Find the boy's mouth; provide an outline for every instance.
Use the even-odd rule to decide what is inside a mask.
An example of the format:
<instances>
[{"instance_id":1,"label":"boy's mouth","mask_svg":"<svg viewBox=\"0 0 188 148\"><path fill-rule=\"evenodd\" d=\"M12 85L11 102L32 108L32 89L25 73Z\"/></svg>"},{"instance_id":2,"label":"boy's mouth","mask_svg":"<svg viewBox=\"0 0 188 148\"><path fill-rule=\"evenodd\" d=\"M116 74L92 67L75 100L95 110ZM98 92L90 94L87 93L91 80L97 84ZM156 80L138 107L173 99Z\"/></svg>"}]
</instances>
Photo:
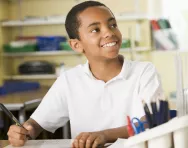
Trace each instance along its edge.
<instances>
[{"instance_id":1,"label":"boy's mouth","mask_svg":"<svg viewBox=\"0 0 188 148\"><path fill-rule=\"evenodd\" d=\"M101 46L104 47L111 47L116 45L117 43L117 41L112 42L108 43L107 43Z\"/></svg>"}]
</instances>

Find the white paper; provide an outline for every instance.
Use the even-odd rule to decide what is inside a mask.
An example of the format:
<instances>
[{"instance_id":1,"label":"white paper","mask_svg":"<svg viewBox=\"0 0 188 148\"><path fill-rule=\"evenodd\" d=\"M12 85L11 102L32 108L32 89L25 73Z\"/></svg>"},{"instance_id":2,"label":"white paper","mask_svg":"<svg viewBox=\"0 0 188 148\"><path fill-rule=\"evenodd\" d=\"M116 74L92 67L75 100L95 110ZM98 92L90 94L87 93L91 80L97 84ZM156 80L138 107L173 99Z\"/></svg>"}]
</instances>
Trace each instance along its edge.
<instances>
[{"instance_id":1,"label":"white paper","mask_svg":"<svg viewBox=\"0 0 188 148\"><path fill-rule=\"evenodd\" d=\"M125 142L128 140L126 139L119 138L115 141L117 142L115 142L111 145L107 148L124 148Z\"/></svg>"},{"instance_id":2,"label":"white paper","mask_svg":"<svg viewBox=\"0 0 188 148\"><path fill-rule=\"evenodd\" d=\"M18 147L21 148L71 148L71 145L73 141L72 139L63 139L59 140L28 140L24 146L22 147ZM10 145L9 145L6 147L4 148L16 148L14 147Z\"/></svg>"}]
</instances>

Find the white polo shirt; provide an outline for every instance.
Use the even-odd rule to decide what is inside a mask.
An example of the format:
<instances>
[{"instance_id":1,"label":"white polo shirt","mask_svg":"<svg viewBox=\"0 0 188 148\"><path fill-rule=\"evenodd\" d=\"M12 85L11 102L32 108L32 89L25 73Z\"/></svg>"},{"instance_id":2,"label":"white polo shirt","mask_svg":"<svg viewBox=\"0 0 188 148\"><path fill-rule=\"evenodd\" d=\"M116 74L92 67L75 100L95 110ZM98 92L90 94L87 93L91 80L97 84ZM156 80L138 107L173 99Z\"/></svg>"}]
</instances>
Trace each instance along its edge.
<instances>
[{"instance_id":1,"label":"white polo shirt","mask_svg":"<svg viewBox=\"0 0 188 148\"><path fill-rule=\"evenodd\" d=\"M42 127L47 130L54 133L56 129L63 126L69 119L71 126L71 134L73 138L82 132L89 132L96 131L123 126L127 124L126 117L128 114L131 118L136 117L140 118L145 115L142 103L142 98L147 102L157 95L162 92L161 84L158 75L154 66L150 62L145 62L131 61L124 59L124 63L121 71L118 75L106 83L104 81L98 80L93 76L89 68L89 64L79 65L61 74L57 79L53 85L45 96L40 104L31 117L33 119Z\"/></svg>"}]
</instances>

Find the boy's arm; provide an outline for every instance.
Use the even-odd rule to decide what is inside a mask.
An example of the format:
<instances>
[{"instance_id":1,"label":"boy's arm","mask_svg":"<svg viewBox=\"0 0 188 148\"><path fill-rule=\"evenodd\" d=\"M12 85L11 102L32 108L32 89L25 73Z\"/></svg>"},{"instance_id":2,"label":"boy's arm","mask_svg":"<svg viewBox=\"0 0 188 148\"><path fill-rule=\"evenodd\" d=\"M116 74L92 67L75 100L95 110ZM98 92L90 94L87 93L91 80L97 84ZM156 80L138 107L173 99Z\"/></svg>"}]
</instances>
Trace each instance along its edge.
<instances>
[{"instance_id":1,"label":"boy's arm","mask_svg":"<svg viewBox=\"0 0 188 148\"><path fill-rule=\"evenodd\" d=\"M43 128L34 120L30 118L29 120L28 120L23 124L24 128L16 125L11 125L7 134L8 135L8 139L11 145L13 146L20 147L18 146L23 146L28 139L28 135L33 139L34 139L42 132Z\"/></svg>"},{"instance_id":2,"label":"boy's arm","mask_svg":"<svg viewBox=\"0 0 188 148\"><path fill-rule=\"evenodd\" d=\"M115 141L119 138L127 138L129 137L127 129L127 126L125 126L121 127L112 129L108 129L100 132L103 132L107 138L107 142L110 143ZM146 121L146 117L144 116L139 120L144 121ZM145 129L148 128L147 124L144 125ZM139 123L135 123L136 127L138 124Z\"/></svg>"},{"instance_id":3,"label":"boy's arm","mask_svg":"<svg viewBox=\"0 0 188 148\"><path fill-rule=\"evenodd\" d=\"M43 131L43 128L33 119L31 118L29 119L23 124L24 128L25 126L27 130L27 127L31 127L29 130L29 134L33 140L34 139Z\"/></svg>"},{"instance_id":4,"label":"boy's arm","mask_svg":"<svg viewBox=\"0 0 188 148\"><path fill-rule=\"evenodd\" d=\"M127 129L127 126L124 126L120 127L111 129L107 129L102 131L92 132L84 132L79 134L75 139L73 143L73 147L80 148L91 148L89 147L95 148L99 146L100 145L104 145L106 143L111 143L115 142L118 138L127 138L129 137ZM139 120L144 121L146 120L145 116L144 116ZM137 123L135 123L136 125L137 127ZM147 128L147 126L144 127Z\"/></svg>"}]
</instances>

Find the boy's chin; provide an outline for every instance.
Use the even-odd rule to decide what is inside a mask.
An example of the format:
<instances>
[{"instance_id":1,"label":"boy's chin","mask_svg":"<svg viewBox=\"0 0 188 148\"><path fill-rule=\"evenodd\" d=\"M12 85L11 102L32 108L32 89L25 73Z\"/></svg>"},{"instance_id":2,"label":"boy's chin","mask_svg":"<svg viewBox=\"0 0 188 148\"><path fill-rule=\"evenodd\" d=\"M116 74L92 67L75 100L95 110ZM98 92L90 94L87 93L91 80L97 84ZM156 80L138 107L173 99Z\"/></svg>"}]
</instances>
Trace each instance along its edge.
<instances>
[{"instance_id":1,"label":"boy's chin","mask_svg":"<svg viewBox=\"0 0 188 148\"><path fill-rule=\"evenodd\" d=\"M115 52L117 53L110 53L105 56L107 59L114 59L118 57L119 56L119 52Z\"/></svg>"}]
</instances>

